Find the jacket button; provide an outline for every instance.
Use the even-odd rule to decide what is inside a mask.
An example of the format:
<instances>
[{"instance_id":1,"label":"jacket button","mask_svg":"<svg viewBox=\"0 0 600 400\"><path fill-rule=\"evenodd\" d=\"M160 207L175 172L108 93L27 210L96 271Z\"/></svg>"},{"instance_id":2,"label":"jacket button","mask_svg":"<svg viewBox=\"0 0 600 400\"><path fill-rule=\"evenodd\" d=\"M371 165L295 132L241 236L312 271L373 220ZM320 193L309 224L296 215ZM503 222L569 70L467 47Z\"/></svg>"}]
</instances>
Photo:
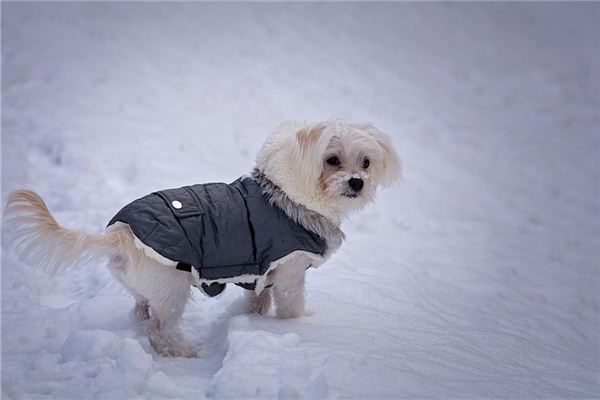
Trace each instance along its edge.
<instances>
[{"instance_id":1,"label":"jacket button","mask_svg":"<svg viewBox=\"0 0 600 400\"><path fill-rule=\"evenodd\" d=\"M173 208L177 209L181 209L182 207L182 203L179 201L175 200L171 203L173 207Z\"/></svg>"}]
</instances>

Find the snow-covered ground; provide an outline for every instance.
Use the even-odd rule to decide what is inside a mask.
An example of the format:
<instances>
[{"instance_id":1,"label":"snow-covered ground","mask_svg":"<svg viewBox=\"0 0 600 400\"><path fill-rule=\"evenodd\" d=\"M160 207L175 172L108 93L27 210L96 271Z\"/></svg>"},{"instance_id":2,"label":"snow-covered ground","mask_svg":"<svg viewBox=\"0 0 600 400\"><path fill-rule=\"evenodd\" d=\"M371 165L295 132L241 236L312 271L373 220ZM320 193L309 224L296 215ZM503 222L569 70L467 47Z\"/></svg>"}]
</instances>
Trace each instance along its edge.
<instances>
[{"instance_id":1,"label":"snow-covered ground","mask_svg":"<svg viewBox=\"0 0 600 400\"><path fill-rule=\"evenodd\" d=\"M206 181L230 181L251 169L255 152L268 132L284 119L369 121L390 134L404 163L404 182L380 194L376 202L343 224L348 241L328 263L307 273L308 316L288 321L242 313L241 288L229 287L221 297L212 300L195 292L182 321L187 337L202 345L201 359L164 358L155 354L128 316L133 301L101 264L86 265L54 278L33 270L8 250L2 255L2 398L18 398L599 398L600 394L600 3L295 3L2 3L2 197L21 186L38 190L63 226L97 233L123 204L154 190Z\"/></svg>"}]
</instances>

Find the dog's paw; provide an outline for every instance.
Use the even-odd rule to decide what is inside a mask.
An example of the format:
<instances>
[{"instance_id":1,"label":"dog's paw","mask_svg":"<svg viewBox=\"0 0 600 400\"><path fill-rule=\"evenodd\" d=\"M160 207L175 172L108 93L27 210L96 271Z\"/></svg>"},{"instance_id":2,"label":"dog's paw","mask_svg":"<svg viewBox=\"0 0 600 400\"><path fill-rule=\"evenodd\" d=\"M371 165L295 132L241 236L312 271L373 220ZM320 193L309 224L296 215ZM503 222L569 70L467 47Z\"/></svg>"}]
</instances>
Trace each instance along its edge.
<instances>
[{"instance_id":1,"label":"dog's paw","mask_svg":"<svg viewBox=\"0 0 600 400\"><path fill-rule=\"evenodd\" d=\"M271 304L269 303L265 305L259 308L259 309L257 312L261 315L266 315L269 313L271 306Z\"/></svg>"},{"instance_id":2,"label":"dog's paw","mask_svg":"<svg viewBox=\"0 0 600 400\"><path fill-rule=\"evenodd\" d=\"M303 316L310 317L315 315L315 310L311 308L309 309L305 309Z\"/></svg>"},{"instance_id":3,"label":"dog's paw","mask_svg":"<svg viewBox=\"0 0 600 400\"><path fill-rule=\"evenodd\" d=\"M257 313L261 315L267 315L271 308L271 302L272 304L270 293L266 288L260 295L256 295L253 291L248 291L246 295L247 307L247 313Z\"/></svg>"},{"instance_id":4,"label":"dog's paw","mask_svg":"<svg viewBox=\"0 0 600 400\"><path fill-rule=\"evenodd\" d=\"M199 357L200 349L196 346L191 345L187 344L180 344L176 346L172 345L165 346L151 341L151 345L157 353L165 357L174 357L191 358L195 358Z\"/></svg>"},{"instance_id":5,"label":"dog's paw","mask_svg":"<svg viewBox=\"0 0 600 400\"><path fill-rule=\"evenodd\" d=\"M269 301L269 303L264 303L262 304L258 302L254 302L249 304L248 305L247 309L248 313L252 314L254 313L262 315L267 315L271 309L271 305Z\"/></svg>"},{"instance_id":6,"label":"dog's paw","mask_svg":"<svg viewBox=\"0 0 600 400\"><path fill-rule=\"evenodd\" d=\"M192 344L188 344L186 345L179 345L178 347L174 348L171 356L173 357L194 358L198 358L200 354L200 350L198 346L190 345Z\"/></svg>"},{"instance_id":7,"label":"dog's paw","mask_svg":"<svg viewBox=\"0 0 600 400\"><path fill-rule=\"evenodd\" d=\"M154 335L148 338L153 349L159 354L166 357L172 357L195 358L199 357L200 350L199 347L188 343L182 339L178 333L175 333L167 336L163 335Z\"/></svg>"},{"instance_id":8,"label":"dog's paw","mask_svg":"<svg viewBox=\"0 0 600 400\"><path fill-rule=\"evenodd\" d=\"M275 313L276 317L280 319L285 319L296 318L300 317L305 316L305 314L304 309L296 308L283 308L277 307Z\"/></svg>"}]
</instances>

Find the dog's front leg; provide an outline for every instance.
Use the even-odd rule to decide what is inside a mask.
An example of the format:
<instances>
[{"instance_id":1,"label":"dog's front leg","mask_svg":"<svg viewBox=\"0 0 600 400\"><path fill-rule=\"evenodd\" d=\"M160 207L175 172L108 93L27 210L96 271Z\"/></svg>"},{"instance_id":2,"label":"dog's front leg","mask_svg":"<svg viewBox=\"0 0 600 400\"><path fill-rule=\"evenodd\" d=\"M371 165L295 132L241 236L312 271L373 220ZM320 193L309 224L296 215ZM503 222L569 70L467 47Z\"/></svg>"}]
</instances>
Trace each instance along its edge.
<instances>
[{"instance_id":1,"label":"dog's front leg","mask_svg":"<svg viewBox=\"0 0 600 400\"><path fill-rule=\"evenodd\" d=\"M253 290L249 290L245 291L246 295L246 299L248 307L248 312L253 313L258 313L262 315L267 315L271 307L271 288L264 288L258 296Z\"/></svg>"},{"instance_id":2,"label":"dog's front leg","mask_svg":"<svg viewBox=\"0 0 600 400\"><path fill-rule=\"evenodd\" d=\"M276 308L275 313L278 318L292 318L304 315L304 305L305 307L304 293L305 271L309 264L305 257L297 257L296 259L290 260L273 271L273 295Z\"/></svg>"}]
</instances>

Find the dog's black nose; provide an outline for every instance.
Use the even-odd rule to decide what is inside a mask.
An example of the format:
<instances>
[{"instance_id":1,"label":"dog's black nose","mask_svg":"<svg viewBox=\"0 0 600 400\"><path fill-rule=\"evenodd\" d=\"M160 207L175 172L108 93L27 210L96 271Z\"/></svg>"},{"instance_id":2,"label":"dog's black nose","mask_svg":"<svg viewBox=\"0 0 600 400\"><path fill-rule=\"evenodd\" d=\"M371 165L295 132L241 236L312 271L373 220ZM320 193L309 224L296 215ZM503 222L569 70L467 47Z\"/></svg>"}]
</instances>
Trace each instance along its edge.
<instances>
[{"instance_id":1,"label":"dog's black nose","mask_svg":"<svg viewBox=\"0 0 600 400\"><path fill-rule=\"evenodd\" d=\"M349 186L356 192L358 192L362 189L364 185L364 181L362 179L358 178L350 178L348 182Z\"/></svg>"}]
</instances>

